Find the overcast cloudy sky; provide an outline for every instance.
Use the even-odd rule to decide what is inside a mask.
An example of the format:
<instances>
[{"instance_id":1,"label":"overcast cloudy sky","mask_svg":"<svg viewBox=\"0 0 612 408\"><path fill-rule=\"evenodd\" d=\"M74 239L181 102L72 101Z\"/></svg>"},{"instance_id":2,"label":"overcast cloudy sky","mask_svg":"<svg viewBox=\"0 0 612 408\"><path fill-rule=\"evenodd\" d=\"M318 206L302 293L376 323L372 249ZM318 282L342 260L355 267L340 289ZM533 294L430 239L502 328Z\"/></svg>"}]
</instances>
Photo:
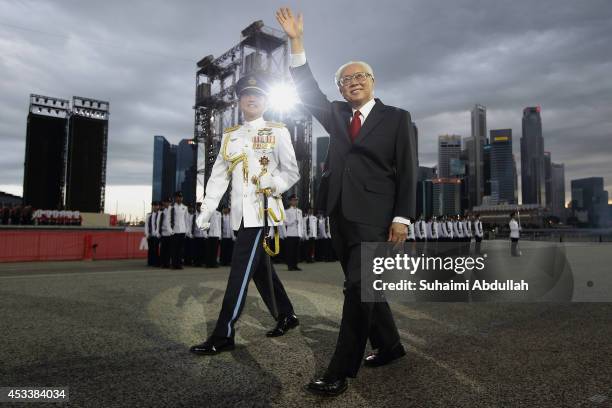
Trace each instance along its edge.
<instances>
[{"instance_id":1,"label":"overcast cloudy sky","mask_svg":"<svg viewBox=\"0 0 612 408\"><path fill-rule=\"evenodd\" d=\"M217 56L238 42L241 30L257 19L277 29L274 12L278 6L289 6L304 12L307 57L324 91L332 98L339 97L331 79L337 67L348 60L361 59L371 62L377 78L376 94L384 102L410 110L419 128L420 164L433 166L437 160L437 135L448 133L470 135L470 109L476 102L488 107L488 129L513 128L514 148L518 163L522 108L541 104L545 150L550 151L554 162L565 163L568 200L570 179L603 175L608 190L612 192L612 4L607 0L493 1L489 0L425 1L304 1L284 3L271 1L179 1L0 1L0 190L21 194L28 96L32 93L68 98L76 95L108 100L111 106L107 182L107 209L142 215L143 200L149 203L151 190L153 134L165 135L173 144L192 135L195 62L209 53ZM318 126L315 136L323 134Z\"/></svg>"}]
</instances>

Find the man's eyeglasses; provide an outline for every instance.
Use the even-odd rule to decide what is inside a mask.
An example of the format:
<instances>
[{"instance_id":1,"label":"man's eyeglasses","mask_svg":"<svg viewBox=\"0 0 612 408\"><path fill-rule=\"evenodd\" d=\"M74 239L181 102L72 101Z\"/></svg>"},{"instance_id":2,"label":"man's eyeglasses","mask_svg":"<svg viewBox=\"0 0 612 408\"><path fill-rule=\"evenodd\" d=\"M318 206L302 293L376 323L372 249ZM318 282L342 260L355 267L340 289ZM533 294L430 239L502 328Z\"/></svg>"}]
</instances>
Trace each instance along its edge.
<instances>
[{"instance_id":1,"label":"man's eyeglasses","mask_svg":"<svg viewBox=\"0 0 612 408\"><path fill-rule=\"evenodd\" d=\"M345 86L349 85L352 81L354 78L357 83L361 84L365 82L368 77L374 78L372 74L365 72L357 72L357 73L350 75L345 76L340 78L338 82L339 85L344 87Z\"/></svg>"}]
</instances>

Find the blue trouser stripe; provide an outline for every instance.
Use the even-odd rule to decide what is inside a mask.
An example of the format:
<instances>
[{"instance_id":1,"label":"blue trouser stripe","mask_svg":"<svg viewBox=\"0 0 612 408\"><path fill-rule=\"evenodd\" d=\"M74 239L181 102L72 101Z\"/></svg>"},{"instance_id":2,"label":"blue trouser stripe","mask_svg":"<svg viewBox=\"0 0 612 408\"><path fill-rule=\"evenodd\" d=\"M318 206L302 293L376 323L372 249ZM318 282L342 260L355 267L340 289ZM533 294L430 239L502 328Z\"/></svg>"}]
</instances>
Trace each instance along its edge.
<instances>
[{"instance_id":1,"label":"blue trouser stripe","mask_svg":"<svg viewBox=\"0 0 612 408\"><path fill-rule=\"evenodd\" d=\"M227 337L231 337L231 324L235 319L238 313L244 292L249 280L250 272L257 247L262 230L259 230L252 248L250 257L247 266L241 287L237 301L234 310L232 317L228 323L228 328Z\"/></svg>"}]
</instances>

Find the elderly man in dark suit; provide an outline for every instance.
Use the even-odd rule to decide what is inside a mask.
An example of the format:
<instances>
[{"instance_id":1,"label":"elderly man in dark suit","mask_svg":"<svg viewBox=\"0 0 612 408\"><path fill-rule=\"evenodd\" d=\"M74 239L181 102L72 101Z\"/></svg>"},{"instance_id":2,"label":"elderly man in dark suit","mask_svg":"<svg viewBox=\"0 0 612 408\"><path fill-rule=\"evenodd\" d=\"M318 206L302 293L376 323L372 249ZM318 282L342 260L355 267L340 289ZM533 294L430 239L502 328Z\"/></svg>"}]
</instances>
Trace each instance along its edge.
<instances>
[{"instance_id":1,"label":"elderly man in dark suit","mask_svg":"<svg viewBox=\"0 0 612 408\"><path fill-rule=\"evenodd\" d=\"M406 241L408 218L415 216L416 178L417 172L416 143L410 115L407 111L386 105L373 97L374 75L370 66L363 62L351 62L340 67L336 74L336 84L345 101L329 101L321 91L307 63L303 45L303 16L294 17L289 8L280 8L276 14L277 20L290 39L291 47L291 72L300 98L305 106L330 134L330 143L327 160L328 166L323 175L319 195L324 197L326 211L330 215L332 241L341 263L345 275L344 300L340 330L335 352L325 374L306 385L311 392L327 395L338 395L347 389L347 377L355 377L361 364L368 337L377 351L365 358L364 366L378 366L386 364L405 354L391 311L386 301L364 302L361 298L360 243L391 241L399 244Z\"/></svg>"}]
</instances>

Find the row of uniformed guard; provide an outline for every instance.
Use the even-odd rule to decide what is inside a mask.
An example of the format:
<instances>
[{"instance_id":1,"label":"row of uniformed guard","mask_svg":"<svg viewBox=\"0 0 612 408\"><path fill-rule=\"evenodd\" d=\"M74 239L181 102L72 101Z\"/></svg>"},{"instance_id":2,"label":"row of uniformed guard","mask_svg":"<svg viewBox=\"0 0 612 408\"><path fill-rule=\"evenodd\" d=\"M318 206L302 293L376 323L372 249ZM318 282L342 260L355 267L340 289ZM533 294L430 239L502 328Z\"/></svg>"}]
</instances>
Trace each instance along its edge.
<instances>
[{"instance_id":1,"label":"row of uniformed guard","mask_svg":"<svg viewBox=\"0 0 612 408\"><path fill-rule=\"evenodd\" d=\"M152 210L145 218L145 235L148 245L147 265L166 268L181 269L183 265L217 267L219 263L223 265L229 265L231 260L235 235L231 227L229 208L224 208L222 213L216 210L211 219L211 227L207 230L198 228L195 221L201 210L201 203L197 203L195 207L183 205L181 192L176 192L173 203L169 198L161 202L153 201Z\"/></svg>"},{"instance_id":2,"label":"row of uniformed guard","mask_svg":"<svg viewBox=\"0 0 612 408\"><path fill-rule=\"evenodd\" d=\"M198 228L195 221L201 211L201 202L196 203L196 208L182 204L182 194L177 191L174 200L168 199L161 202L152 201L152 211L145 216L145 235L148 245L147 265L176 268L180 269L183 265L217 267L219 263L223 266L230 266L233 248L236 235L231 226L230 207L223 207L222 212L215 211L210 218L210 227L206 230ZM297 206L298 200L296 195L291 195L290 206L285 209L285 223L278 226L280 241L280 253L273 261L287 263L289 270L300 270L298 264L300 260L309 263L317 261L332 261L336 259L331 243L329 219L322 214L315 216L311 207L305 217ZM274 230L271 226L269 236L273 238Z\"/></svg>"},{"instance_id":3,"label":"row of uniformed guard","mask_svg":"<svg viewBox=\"0 0 612 408\"><path fill-rule=\"evenodd\" d=\"M407 241L420 242L442 242L449 243L449 248L454 248L463 253L469 253L472 238L474 238L475 244L474 250L475 254L481 254L481 245L484 235L483 227L480 218L480 214L463 216L458 215L454 216L430 217L426 218L421 215L418 219L410 219L411 222L408 228L408 232Z\"/></svg>"}]
</instances>

